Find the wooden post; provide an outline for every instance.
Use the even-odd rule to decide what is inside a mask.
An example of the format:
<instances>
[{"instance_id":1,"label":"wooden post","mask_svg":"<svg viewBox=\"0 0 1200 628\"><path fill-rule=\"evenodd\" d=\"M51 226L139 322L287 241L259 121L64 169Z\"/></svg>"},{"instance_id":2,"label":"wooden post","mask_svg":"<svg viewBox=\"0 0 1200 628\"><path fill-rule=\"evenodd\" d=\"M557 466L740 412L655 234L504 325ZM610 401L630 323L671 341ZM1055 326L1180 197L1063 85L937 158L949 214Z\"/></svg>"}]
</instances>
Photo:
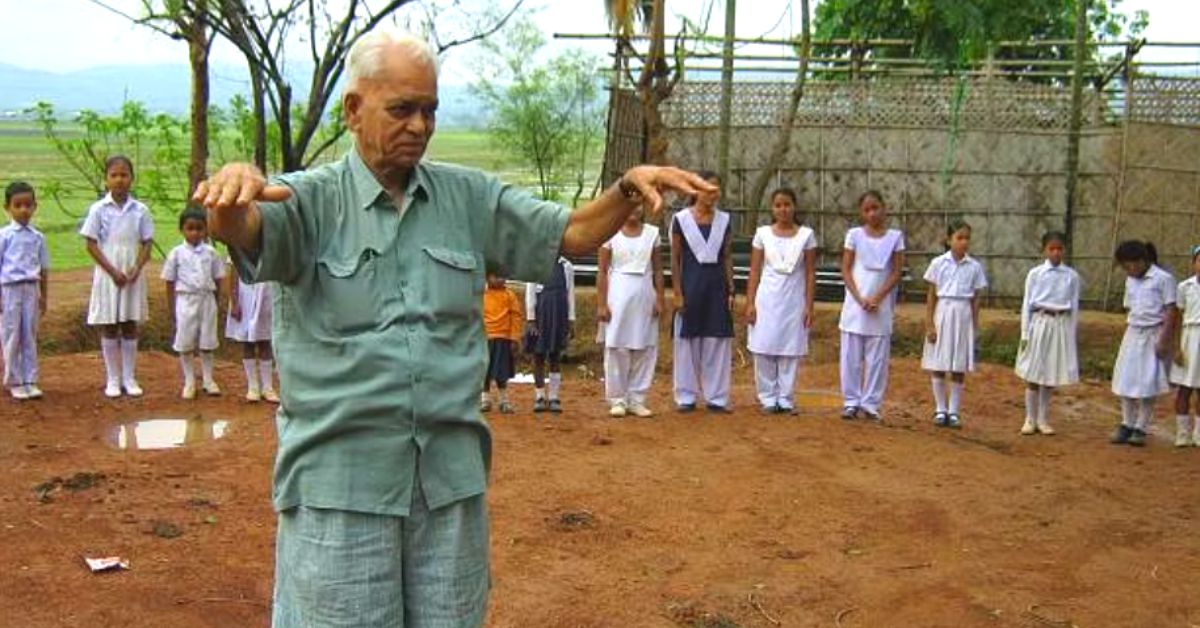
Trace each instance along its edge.
<instances>
[{"instance_id":1,"label":"wooden post","mask_svg":"<svg viewBox=\"0 0 1200 628\"><path fill-rule=\"evenodd\" d=\"M731 121L734 45L736 18L736 0L726 0L725 30L722 60L722 72L721 85L718 158L718 170L723 189L728 186Z\"/></svg>"},{"instance_id":2,"label":"wooden post","mask_svg":"<svg viewBox=\"0 0 1200 628\"><path fill-rule=\"evenodd\" d=\"M1127 46L1123 72L1125 85L1125 108L1122 133L1116 200L1111 230L1110 251L1115 250L1120 236L1121 219L1125 203L1127 176L1128 145L1130 140L1130 128L1134 116L1135 90L1136 77L1133 67L1133 58L1136 53L1137 49L1131 46ZM1108 311L1110 304L1114 268L1111 264L1106 274L1102 302L1102 309Z\"/></svg>"},{"instance_id":3,"label":"wooden post","mask_svg":"<svg viewBox=\"0 0 1200 628\"><path fill-rule=\"evenodd\" d=\"M1087 10L1091 4L1090 0L1078 0L1076 16L1074 63L1071 84L1072 91L1071 112L1068 141L1066 191L1067 197L1064 219L1064 231L1068 241L1067 259L1069 263L1073 251L1074 227L1074 217L1078 200L1078 180L1080 141L1080 134L1082 123L1083 91L1083 74L1086 51L1087 25Z\"/></svg>"}]
</instances>

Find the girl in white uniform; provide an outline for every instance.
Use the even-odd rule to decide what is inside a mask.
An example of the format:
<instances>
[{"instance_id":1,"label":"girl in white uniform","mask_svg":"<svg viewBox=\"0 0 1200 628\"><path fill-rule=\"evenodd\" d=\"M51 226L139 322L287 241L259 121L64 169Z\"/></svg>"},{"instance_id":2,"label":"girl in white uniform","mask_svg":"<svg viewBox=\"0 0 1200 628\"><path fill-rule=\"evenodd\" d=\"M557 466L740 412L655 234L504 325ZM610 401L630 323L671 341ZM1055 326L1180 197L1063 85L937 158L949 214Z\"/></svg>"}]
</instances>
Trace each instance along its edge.
<instances>
[{"instance_id":1,"label":"girl in white uniform","mask_svg":"<svg viewBox=\"0 0 1200 628\"><path fill-rule=\"evenodd\" d=\"M193 359L196 352L201 353L203 388L207 395L220 395L220 389L213 377L213 352L218 348L217 319L218 315L217 300L218 290L225 273L225 265L216 251L207 241L206 213L199 209L188 209L181 214L179 227L186 241L170 251L162 269L162 278L166 281L170 311L176 327L173 349L178 353L184 377L184 384L181 395L183 399L195 399L196 393Z\"/></svg>"},{"instance_id":2,"label":"girl in white uniform","mask_svg":"<svg viewBox=\"0 0 1200 628\"><path fill-rule=\"evenodd\" d=\"M851 420L862 414L875 421L881 420L880 409L887 384L896 289L900 281L904 260L905 241L902 231L887 228L887 207L880 192L872 190L863 194L858 201L862 226L850 229L846 235L842 259L841 272L846 291L839 324L841 334L840 375L844 404L842 419Z\"/></svg>"},{"instance_id":3,"label":"girl in white uniform","mask_svg":"<svg viewBox=\"0 0 1200 628\"><path fill-rule=\"evenodd\" d=\"M1200 446L1200 421L1193 416L1189 416L1189 404L1194 392L1198 399L1196 404L1200 405L1200 244L1191 249L1193 275L1178 284L1175 311L1175 327L1181 329L1180 343L1169 381L1177 386L1175 406L1177 427L1175 446L1180 447L1191 445ZM1193 424L1189 430L1189 422Z\"/></svg>"},{"instance_id":4,"label":"girl in white uniform","mask_svg":"<svg viewBox=\"0 0 1200 628\"><path fill-rule=\"evenodd\" d=\"M244 371L247 382L246 400L252 402L263 400L272 403L280 403L273 384L274 365L271 338L272 314L272 291L270 283L245 284L233 271L228 276L230 299L226 323L226 337L241 344Z\"/></svg>"},{"instance_id":5,"label":"girl in white uniform","mask_svg":"<svg viewBox=\"0 0 1200 628\"><path fill-rule=\"evenodd\" d=\"M642 209L631 213L621 230L600 248L597 284L598 318L601 323L601 340L604 344L605 389L611 416L622 417L631 414L640 417L653 416L645 403L656 365L660 315L664 308L663 272L659 252L659 228L643 223Z\"/></svg>"},{"instance_id":6,"label":"girl in white uniform","mask_svg":"<svg viewBox=\"0 0 1200 628\"><path fill-rule=\"evenodd\" d=\"M764 412L794 414L793 393L800 359L808 354L808 331L813 321L815 286L815 264L816 242L812 228L797 224L795 191L781 187L771 194L774 223L757 228L752 244L751 265L747 293L746 317L749 324L748 349L753 354L759 402Z\"/></svg>"},{"instance_id":7,"label":"girl in white uniform","mask_svg":"<svg viewBox=\"0 0 1200 628\"><path fill-rule=\"evenodd\" d=\"M102 355L106 371L105 395L111 398L119 397L123 392L134 397L144 394L135 378L138 335L138 324L148 318L146 281L142 271L149 258L153 236L153 223L147 206L129 196L134 174L133 164L126 156L109 157L105 165L105 181L108 194L90 207L80 233L85 238L88 253L96 263L87 319L87 324L100 327Z\"/></svg>"},{"instance_id":8,"label":"girl in white uniform","mask_svg":"<svg viewBox=\"0 0 1200 628\"><path fill-rule=\"evenodd\" d=\"M923 278L928 282L926 324L926 340L923 353L922 368L931 372L933 393L936 405L934 419L936 425L953 428L962 427L959 413L966 372L974 371L974 345L978 319L978 293L988 286L982 265L968 255L972 228L963 220L953 220L947 228L947 252L931 261ZM948 395L945 383L948 372L952 381Z\"/></svg>"},{"instance_id":9,"label":"girl in white uniform","mask_svg":"<svg viewBox=\"0 0 1200 628\"><path fill-rule=\"evenodd\" d=\"M1042 240L1046 262L1028 271L1021 313L1021 340L1015 367L1017 375L1026 382L1026 418L1020 434L1055 434L1048 420L1051 393L1055 387L1077 383L1079 379L1077 353L1077 329L1081 283L1078 273L1063 263L1066 238L1061 232L1047 232Z\"/></svg>"},{"instance_id":10,"label":"girl in white uniform","mask_svg":"<svg viewBox=\"0 0 1200 628\"><path fill-rule=\"evenodd\" d=\"M1171 274L1157 266L1157 253L1152 243L1133 240L1120 243L1115 252L1115 258L1127 274L1124 303L1128 311L1127 327L1114 368L1111 391L1121 398L1122 420L1111 437L1111 443L1143 446L1153 415L1156 397L1169 391L1168 366L1173 334L1173 308L1176 302L1176 284Z\"/></svg>"}]
</instances>

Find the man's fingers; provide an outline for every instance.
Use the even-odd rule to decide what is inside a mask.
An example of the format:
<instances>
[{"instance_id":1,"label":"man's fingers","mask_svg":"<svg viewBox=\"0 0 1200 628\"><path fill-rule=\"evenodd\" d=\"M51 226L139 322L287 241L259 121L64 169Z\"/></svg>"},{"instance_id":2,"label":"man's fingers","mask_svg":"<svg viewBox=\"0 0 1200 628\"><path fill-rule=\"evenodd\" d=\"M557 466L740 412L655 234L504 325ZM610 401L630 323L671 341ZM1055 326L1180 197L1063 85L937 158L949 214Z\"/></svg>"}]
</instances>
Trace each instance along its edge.
<instances>
[{"instance_id":1,"label":"man's fingers","mask_svg":"<svg viewBox=\"0 0 1200 628\"><path fill-rule=\"evenodd\" d=\"M290 188L283 185L267 185L262 190L257 199L266 202L282 202L292 198L292 192Z\"/></svg>"},{"instance_id":2,"label":"man's fingers","mask_svg":"<svg viewBox=\"0 0 1200 628\"><path fill-rule=\"evenodd\" d=\"M643 198L644 203L647 209L647 214L652 218L656 219L660 217L663 203L662 197L654 186L649 186L639 185L639 190Z\"/></svg>"},{"instance_id":3,"label":"man's fingers","mask_svg":"<svg viewBox=\"0 0 1200 628\"><path fill-rule=\"evenodd\" d=\"M192 196L192 201L197 203L204 204L209 191L209 185L207 180L200 182L197 187Z\"/></svg>"}]
</instances>

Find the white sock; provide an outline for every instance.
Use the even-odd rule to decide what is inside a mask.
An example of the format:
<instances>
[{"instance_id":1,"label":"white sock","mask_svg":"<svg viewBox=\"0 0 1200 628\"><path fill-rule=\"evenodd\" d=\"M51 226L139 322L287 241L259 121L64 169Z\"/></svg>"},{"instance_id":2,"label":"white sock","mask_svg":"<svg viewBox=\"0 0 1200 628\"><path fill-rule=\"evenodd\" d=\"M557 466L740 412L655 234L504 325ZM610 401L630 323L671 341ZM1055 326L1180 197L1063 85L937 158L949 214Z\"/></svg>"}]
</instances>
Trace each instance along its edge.
<instances>
[{"instance_id":1,"label":"white sock","mask_svg":"<svg viewBox=\"0 0 1200 628\"><path fill-rule=\"evenodd\" d=\"M1038 390L1027 387L1025 391L1025 399L1027 422L1036 423L1040 421L1039 391Z\"/></svg>"},{"instance_id":2,"label":"white sock","mask_svg":"<svg viewBox=\"0 0 1200 628\"><path fill-rule=\"evenodd\" d=\"M193 356L189 354L184 353L179 355L180 362L184 378L184 383L186 387L194 387L195 380L194 367L192 360Z\"/></svg>"},{"instance_id":3,"label":"white sock","mask_svg":"<svg viewBox=\"0 0 1200 628\"><path fill-rule=\"evenodd\" d=\"M486 403L490 401L489 393L486 391L480 393L480 399L481 403Z\"/></svg>"},{"instance_id":4,"label":"white sock","mask_svg":"<svg viewBox=\"0 0 1200 628\"><path fill-rule=\"evenodd\" d=\"M1140 411L1136 428L1144 432L1148 432L1154 413L1154 407L1156 399L1152 397L1150 398L1144 398L1139 400L1140 406Z\"/></svg>"},{"instance_id":5,"label":"white sock","mask_svg":"<svg viewBox=\"0 0 1200 628\"><path fill-rule=\"evenodd\" d=\"M1039 391L1039 398L1038 402L1039 408L1038 420L1041 425L1048 425L1050 402L1053 388L1042 386Z\"/></svg>"},{"instance_id":6,"label":"white sock","mask_svg":"<svg viewBox=\"0 0 1200 628\"><path fill-rule=\"evenodd\" d=\"M214 365L212 352L206 351L201 352L201 359L202 373L204 384L207 385L214 383L213 376L213 369Z\"/></svg>"},{"instance_id":7,"label":"white sock","mask_svg":"<svg viewBox=\"0 0 1200 628\"><path fill-rule=\"evenodd\" d=\"M1189 415L1185 414L1176 414L1177 432L1180 434L1189 434L1190 432Z\"/></svg>"},{"instance_id":8,"label":"white sock","mask_svg":"<svg viewBox=\"0 0 1200 628\"><path fill-rule=\"evenodd\" d=\"M122 357L122 373L123 381L129 383L136 381L135 377L138 343L138 339L136 338L122 338L120 341L120 346Z\"/></svg>"},{"instance_id":9,"label":"white sock","mask_svg":"<svg viewBox=\"0 0 1200 628\"><path fill-rule=\"evenodd\" d=\"M121 349L120 340L116 338L101 337L101 343L102 355L105 366L107 383L119 383L120 379L121 361Z\"/></svg>"},{"instance_id":10,"label":"white sock","mask_svg":"<svg viewBox=\"0 0 1200 628\"><path fill-rule=\"evenodd\" d=\"M1136 428L1138 421L1138 400L1133 398L1125 397L1121 397L1122 417L1122 425L1128 428Z\"/></svg>"},{"instance_id":11,"label":"white sock","mask_svg":"<svg viewBox=\"0 0 1200 628\"><path fill-rule=\"evenodd\" d=\"M546 398L546 393L545 388L535 388L535 396L537 400L542 400Z\"/></svg>"},{"instance_id":12,"label":"white sock","mask_svg":"<svg viewBox=\"0 0 1200 628\"><path fill-rule=\"evenodd\" d=\"M937 412L942 413L947 412L947 395L945 387L945 378L931 377L936 409Z\"/></svg>"},{"instance_id":13,"label":"white sock","mask_svg":"<svg viewBox=\"0 0 1200 628\"><path fill-rule=\"evenodd\" d=\"M559 399L559 395L562 379L561 372L550 372L548 378L548 383L549 397L551 400L555 400Z\"/></svg>"},{"instance_id":14,"label":"white sock","mask_svg":"<svg viewBox=\"0 0 1200 628\"><path fill-rule=\"evenodd\" d=\"M261 383L261 390L265 392L274 390L273 383L274 367L273 360L263 359L259 361L259 375Z\"/></svg>"},{"instance_id":15,"label":"white sock","mask_svg":"<svg viewBox=\"0 0 1200 628\"><path fill-rule=\"evenodd\" d=\"M508 392L506 388L502 388L504 389L499 389L499 393L500 403L504 403L508 402Z\"/></svg>"},{"instance_id":16,"label":"white sock","mask_svg":"<svg viewBox=\"0 0 1200 628\"><path fill-rule=\"evenodd\" d=\"M954 414L958 414L960 410L961 396L965 383L952 381L950 384L949 403L949 413Z\"/></svg>"},{"instance_id":17,"label":"white sock","mask_svg":"<svg viewBox=\"0 0 1200 628\"><path fill-rule=\"evenodd\" d=\"M257 360L252 358L242 360L247 383L247 392L256 392L260 391L260 387L257 369Z\"/></svg>"}]
</instances>

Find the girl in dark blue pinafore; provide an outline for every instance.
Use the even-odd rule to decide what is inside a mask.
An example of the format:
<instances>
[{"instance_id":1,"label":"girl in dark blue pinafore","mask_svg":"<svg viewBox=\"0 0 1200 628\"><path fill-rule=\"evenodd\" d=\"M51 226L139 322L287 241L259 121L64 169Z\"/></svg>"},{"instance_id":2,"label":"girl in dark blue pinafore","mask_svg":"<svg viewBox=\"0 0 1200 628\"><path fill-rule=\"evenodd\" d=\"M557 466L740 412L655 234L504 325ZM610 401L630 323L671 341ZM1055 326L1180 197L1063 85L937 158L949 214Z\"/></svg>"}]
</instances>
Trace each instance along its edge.
<instances>
[{"instance_id":1,"label":"girl in dark blue pinafore","mask_svg":"<svg viewBox=\"0 0 1200 628\"><path fill-rule=\"evenodd\" d=\"M559 396L561 384L561 357L573 335L575 317L574 266L566 259L560 256L547 284L527 284L525 302L527 317L525 340L525 350L534 356L535 399L534 412L562 412ZM549 366L549 394L547 400L546 381L547 362Z\"/></svg>"},{"instance_id":2,"label":"girl in dark blue pinafore","mask_svg":"<svg viewBox=\"0 0 1200 628\"><path fill-rule=\"evenodd\" d=\"M671 228L672 260L672 284L676 311L674 323L674 370L675 398L679 411L693 411L701 394L710 412L729 412L729 394L731 378L733 329L732 312L734 294L731 252L731 223L729 214L716 208L719 191L695 197L691 206L673 216ZM715 173L705 171L697 174L707 182L719 185L719 179Z\"/></svg>"}]
</instances>

